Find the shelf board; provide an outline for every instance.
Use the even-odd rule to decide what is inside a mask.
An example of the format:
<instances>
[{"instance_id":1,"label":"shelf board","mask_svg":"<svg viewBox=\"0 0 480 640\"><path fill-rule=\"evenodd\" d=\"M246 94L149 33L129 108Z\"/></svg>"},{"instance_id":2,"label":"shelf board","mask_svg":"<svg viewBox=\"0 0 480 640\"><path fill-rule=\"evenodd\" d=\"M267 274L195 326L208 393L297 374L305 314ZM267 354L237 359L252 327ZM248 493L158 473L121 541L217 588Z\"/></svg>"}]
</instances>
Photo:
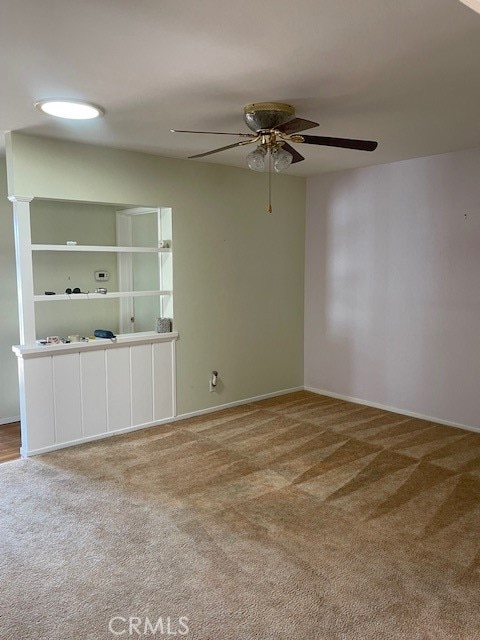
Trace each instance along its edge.
<instances>
[{"instance_id":1,"label":"shelf board","mask_svg":"<svg viewBox=\"0 0 480 640\"><path fill-rule=\"evenodd\" d=\"M80 300L88 300L93 299L143 297L148 296L170 296L173 292L170 290L149 290L145 291L108 292L105 294L90 292L92 293L68 294L44 295L34 295L34 302L50 302L57 301Z\"/></svg>"},{"instance_id":2,"label":"shelf board","mask_svg":"<svg viewBox=\"0 0 480 640\"><path fill-rule=\"evenodd\" d=\"M91 339L86 342L64 343L56 345L47 344L42 346L35 342L27 345L17 345L12 347L12 351L20 358L45 357L50 357L56 354L97 350L102 350L137 344L153 344L161 342L172 342L178 339L178 332L163 333L151 332L141 332L130 334L118 334L115 341L99 338Z\"/></svg>"},{"instance_id":3,"label":"shelf board","mask_svg":"<svg viewBox=\"0 0 480 640\"><path fill-rule=\"evenodd\" d=\"M117 246L77 245L38 244L31 244L31 251L58 251L97 252L130 253L171 253L173 249L169 248L143 247Z\"/></svg>"}]
</instances>

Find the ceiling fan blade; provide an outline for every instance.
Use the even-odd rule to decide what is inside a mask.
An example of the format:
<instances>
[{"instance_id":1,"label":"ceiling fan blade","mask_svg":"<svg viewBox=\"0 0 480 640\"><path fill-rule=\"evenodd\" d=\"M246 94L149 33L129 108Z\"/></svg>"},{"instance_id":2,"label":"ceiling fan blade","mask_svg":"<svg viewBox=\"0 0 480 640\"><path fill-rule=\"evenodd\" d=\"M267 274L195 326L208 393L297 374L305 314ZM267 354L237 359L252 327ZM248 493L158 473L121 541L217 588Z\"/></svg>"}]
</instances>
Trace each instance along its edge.
<instances>
[{"instance_id":1,"label":"ceiling fan blade","mask_svg":"<svg viewBox=\"0 0 480 640\"><path fill-rule=\"evenodd\" d=\"M286 134L292 134L319 126L318 123L304 119L299 118L295 118L275 128L279 131Z\"/></svg>"},{"instance_id":2,"label":"ceiling fan blade","mask_svg":"<svg viewBox=\"0 0 480 640\"><path fill-rule=\"evenodd\" d=\"M373 151L378 147L378 142L362 140L328 137L305 135L302 134L303 142L309 144L322 145L343 148L367 151Z\"/></svg>"},{"instance_id":3,"label":"ceiling fan blade","mask_svg":"<svg viewBox=\"0 0 480 640\"><path fill-rule=\"evenodd\" d=\"M293 157L292 164L305 160L305 158L298 152L292 146L285 142L282 146L282 149L290 153Z\"/></svg>"},{"instance_id":4,"label":"ceiling fan blade","mask_svg":"<svg viewBox=\"0 0 480 640\"><path fill-rule=\"evenodd\" d=\"M224 132L197 131L183 130L176 130L172 129L169 131L176 133L189 133L198 134L221 135L230 135L242 137L247 137L251 138L255 137L255 134L238 133Z\"/></svg>"},{"instance_id":5,"label":"ceiling fan blade","mask_svg":"<svg viewBox=\"0 0 480 640\"><path fill-rule=\"evenodd\" d=\"M246 141L242 141L229 145L207 152L202 153L187 157L190 159L199 158L203 157L223 151L228 149L249 144L255 141L256 140L250 140ZM257 137L254 138L257 139Z\"/></svg>"}]
</instances>

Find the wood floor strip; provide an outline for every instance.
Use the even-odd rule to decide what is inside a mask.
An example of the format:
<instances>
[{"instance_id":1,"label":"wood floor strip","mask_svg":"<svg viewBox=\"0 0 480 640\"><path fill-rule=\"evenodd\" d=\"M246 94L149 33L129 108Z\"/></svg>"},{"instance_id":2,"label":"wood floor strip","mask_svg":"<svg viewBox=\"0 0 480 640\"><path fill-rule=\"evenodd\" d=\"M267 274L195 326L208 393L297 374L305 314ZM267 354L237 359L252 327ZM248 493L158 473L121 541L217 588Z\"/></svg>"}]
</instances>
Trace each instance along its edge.
<instances>
[{"instance_id":1,"label":"wood floor strip","mask_svg":"<svg viewBox=\"0 0 480 640\"><path fill-rule=\"evenodd\" d=\"M0 463L14 460L20 458L20 448L21 444L20 429L20 422L0 426Z\"/></svg>"}]
</instances>

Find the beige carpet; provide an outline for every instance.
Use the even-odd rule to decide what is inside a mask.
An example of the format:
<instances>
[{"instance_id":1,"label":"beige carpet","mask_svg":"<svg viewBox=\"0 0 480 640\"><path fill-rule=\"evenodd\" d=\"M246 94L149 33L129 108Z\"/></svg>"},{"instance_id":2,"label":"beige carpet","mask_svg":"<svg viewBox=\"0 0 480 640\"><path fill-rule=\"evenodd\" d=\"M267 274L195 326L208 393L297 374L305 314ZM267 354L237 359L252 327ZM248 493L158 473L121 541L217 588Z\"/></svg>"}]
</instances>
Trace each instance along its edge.
<instances>
[{"instance_id":1,"label":"beige carpet","mask_svg":"<svg viewBox=\"0 0 480 640\"><path fill-rule=\"evenodd\" d=\"M295 639L350 640L376 639L387 640L472 640L480 638L480 435L302 392L27 460L0 465L1 622L0 639L71 640L143 637L145 617L156 623L162 616L164 634L158 626L156 637L173 637L182 615L188 619L189 638L205 640ZM128 636L128 618L140 618L137 628ZM108 631L109 620L118 615L113 627L118 636ZM170 636L165 625L170 617Z\"/></svg>"}]
</instances>

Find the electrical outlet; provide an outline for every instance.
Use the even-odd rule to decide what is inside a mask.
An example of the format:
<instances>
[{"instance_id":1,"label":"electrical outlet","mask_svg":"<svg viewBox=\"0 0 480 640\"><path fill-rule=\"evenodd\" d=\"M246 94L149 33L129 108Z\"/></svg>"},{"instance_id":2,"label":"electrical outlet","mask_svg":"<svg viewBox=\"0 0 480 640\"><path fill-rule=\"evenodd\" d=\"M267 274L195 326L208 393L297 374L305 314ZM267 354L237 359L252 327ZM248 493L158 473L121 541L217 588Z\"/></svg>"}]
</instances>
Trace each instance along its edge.
<instances>
[{"instance_id":1,"label":"electrical outlet","mask_svg":"<svg viewBox=\"0 0 480 640\"><path fill-rule=\"evenodd\" d=\"M209 383L209 391L213 393L216 389L218 381L218 371L214 370L215 371L212 371L211 377Z\"/></svg>"}]
</instances>

